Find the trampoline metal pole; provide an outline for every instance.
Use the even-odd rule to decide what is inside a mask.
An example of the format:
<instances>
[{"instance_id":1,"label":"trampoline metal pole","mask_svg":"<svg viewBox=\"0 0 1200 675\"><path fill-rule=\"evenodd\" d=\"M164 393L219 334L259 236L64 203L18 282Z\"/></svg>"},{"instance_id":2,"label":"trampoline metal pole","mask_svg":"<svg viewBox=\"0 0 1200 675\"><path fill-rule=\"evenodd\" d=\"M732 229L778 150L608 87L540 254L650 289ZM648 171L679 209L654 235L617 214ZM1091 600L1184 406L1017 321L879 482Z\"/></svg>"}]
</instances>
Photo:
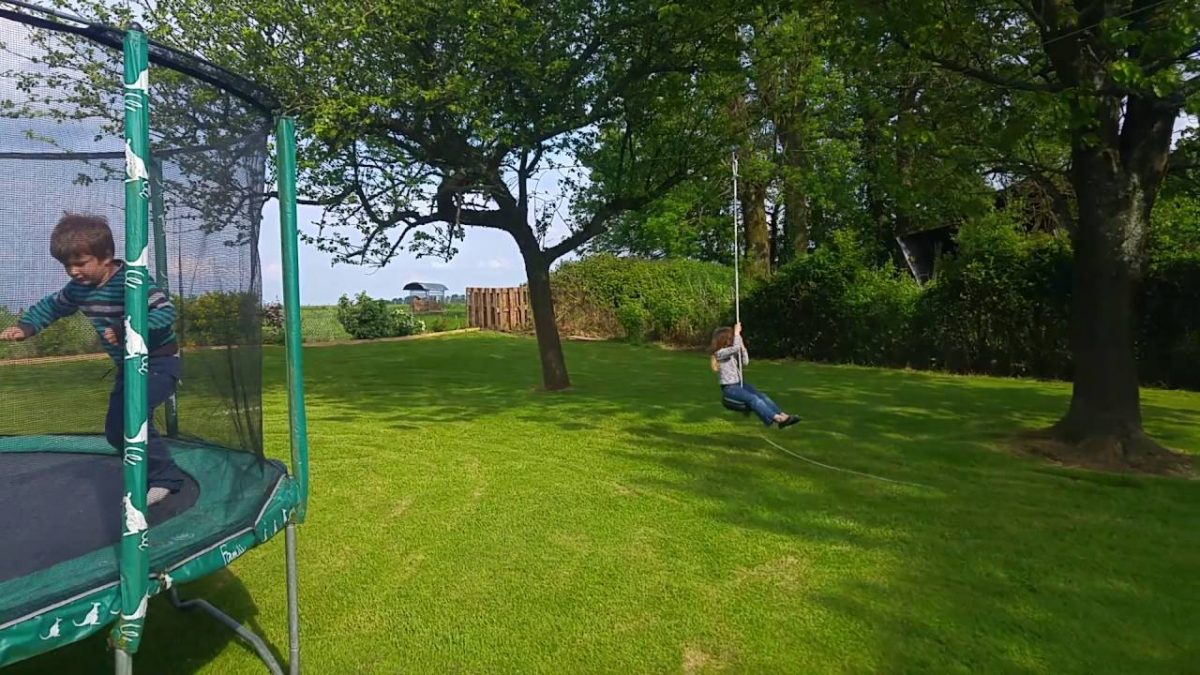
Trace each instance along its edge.
<instances>
[{"instance_id":1,"label":"trampoline metal pole","mask_svg":"<svg viewBox=\"0 0 1200 675\"><path fill-rule=\"evenodd\" d=\"M284 290L284 303L290 436L292 471L298 483L300 495L299 504L289 520L285 532L290 656L289 667L291 675L298 675L301 671L297 548L296 533L297 524L305 521L309 483L307 427L303 374L303 352L299 287L298 251L296 138L294 121L286 116L279 119L276 136L278 185Z\"/></svg>"},{"instance_id":2,"label":"trampoline metal pole","mask_svg":"<svg viewBox=\"0 0 1200 675\"><path fill-rule=\"evenodd\" d=\"M301 675L299 598L298 591L298 571L296 551L296 533L297 525L293 522L289 522L286 527L285 534L285 542L287 562L287 584L289 623L289 643L290 647L289 662L289 675Z\"/></svg>"},{"instance_id":3,"label":"trampoline metal pole","mask_svg":"<svg viewBox=\"0 0 1200 675\"><path fill-rule=\"evenodd\" d=\"M168 592L168 596L172 605L181 610L199 610L203 611L230 629L250 646L264 663L272 675L283 675L282 669L271 650L261 638L248 628L229 616L212 604L202 599L182 600L176 588L171 588Z\"/></svg>"},{"instance_id":4,"label":"trampoline metal pole","mask_svg":"<svg viewBox=\"0 0 1200 675\"><path fill-rule=\"evenodd\" d=\"M133 671L132 666L132 656L128 653L119 649L115 653L115 675L132 675Z\"/></svg>"}]
</instances>

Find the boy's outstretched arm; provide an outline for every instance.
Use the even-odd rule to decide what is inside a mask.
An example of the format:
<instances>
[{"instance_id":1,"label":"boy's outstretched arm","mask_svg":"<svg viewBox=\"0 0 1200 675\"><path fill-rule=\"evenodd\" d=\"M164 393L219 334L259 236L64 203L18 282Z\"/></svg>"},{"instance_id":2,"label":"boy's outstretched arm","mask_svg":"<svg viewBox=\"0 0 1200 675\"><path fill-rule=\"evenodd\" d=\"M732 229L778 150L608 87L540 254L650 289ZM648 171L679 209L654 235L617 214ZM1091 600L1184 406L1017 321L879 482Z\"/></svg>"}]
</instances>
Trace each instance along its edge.
<instances>
[{"instance_id":1,"label":"boy's outstretched arm","mask_svg":"<svg viewBox=\"0 0 1200 675\"><path fill-rule=\"evenodd\" d=\"M148 329L154 330L172 327L176 319L176 310L173 304L165 293L156 287L151 286L149 296L149 310L147 318Z\"/></svg>"},{"instance_id":2,"label":"boy's outstretched arm","mask_svg":"<svg viewBox=\"0 0 1200 675\"><path fill-rule=\"evenodd\" d=\"M26 337L30 337L44 330L56 321L71 315L78 311L79 307L73 301L65 289L46 296L23 313L17 325L24 330Z\"/></svg>"}]
</instances>

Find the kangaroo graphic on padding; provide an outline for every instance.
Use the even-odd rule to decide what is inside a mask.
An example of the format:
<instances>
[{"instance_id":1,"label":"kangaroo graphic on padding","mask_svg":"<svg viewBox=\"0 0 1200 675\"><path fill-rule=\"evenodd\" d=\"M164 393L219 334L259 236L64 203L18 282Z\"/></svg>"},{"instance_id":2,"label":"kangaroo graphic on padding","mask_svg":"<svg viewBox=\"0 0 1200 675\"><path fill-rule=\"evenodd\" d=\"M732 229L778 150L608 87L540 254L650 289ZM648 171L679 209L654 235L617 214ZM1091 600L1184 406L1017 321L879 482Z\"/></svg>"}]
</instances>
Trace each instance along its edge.
<instances>
[{"instance_id":1,"label":"kangaroo graphic on padding","mask_svg":"<svg viewBox=\"0 0 1200 675\"><path fill-rule=\"evenodd\" d=\"M127 288L138 288L142 286L148 273L148 246L144 246L139 255L133 260L129 261L129 266L127 270L125 280Z\"/></svg>"},{"instance_id":2,"label":"kangaroo graphic on padding","mask_svg":"<svg viewBox=\"0 0 1200 675\"><path fill-rule=\"evenodd\" d=\"M72 622L77 627L94 626L100 624L100 617L99 610L102 603L94 602L90 611L85 617L82 622Z\"/></svg>"},{"instance_id":3,"label":"kangaroo graphic on padding","mask_svg":"<svg viewBox=\"0 0 1200 675\"><path fill-rule=\"evenodd\" d=\"M131 323L130 319L127 315L124 320L125 332L125 359L140 359L138 370L143 374L148 373L148 348L144 337L133 329Z\"/></svg>"},{"instance_id":4,"label":"kangaroo graphic on padding","mask_svg":"<svg viewBox=\"0 0 1200 675\"><path fill-rule=\"evenodd\" d=\"M50 628L48 633L43 636L39 636L41 640L48 640L61 637L61 624L62 622L61 618L56 618L56 620Z\"/></svg>"},{"instance_id":5,"label":"kangaroo graphic on padding","mask_svg":"<svg viewBox=\"0 0 1200 675\"><path fill-rule=\"evenodd\" d=\"M125 441L127 444L144 443L148 441L148 421L144 421L139 430L133 437L125 437Z\"/></svg>"},{"instance_id":6,"label":"kangaroo graphic on padding","mask_svg":"<svg viewBox=\"0 0 1200 675\"><path fill-rule=\"evenodd\" d=\"M144 460L144 452L137 448L129 447L136 443L146 443L148 440L148 421L143 423L139 431L132 437L124 437L125 444L124 461L126 465L132 466L137 464Z\"/></svg>"},{"instance_id":7,"label":"kangaroo graphic on padding","mask_svg":"<svg viewBox=\"0 0 1200 675\"><path fill-rule=\"evenodd\" d=\"M142 619L146 616L148 605L148 595L143 595L143 596L135 612L131 615L121 614L121 619L125 621L133 621Z\"/></svg>"},{"instance_id":8,"label":"kangaroo graphic on padding","mask_svg":"<svg viewBox=\"0 0 1200 675\"><path fill-rule=\"evenodd\" d=\"M127 109L138 110L142 108L142 99L143 95L148 95L149 84L148 69L144 69L133 83L125 85L124 101Z\"/></svg>"},{"instance_id":9,"label":"kangaroo graphic on padding","mask_svg":"<svg viewBox=\"0 0 1200 675\"><path fill-rule=\"evenodd\" d=\"M133 260L129 262L130 266L148 267L148 245L142 247L142 249L140 254Z\"/></svg>"},{"instance_id":10,"label":"kangaroo graphic on padding","mask_svg":"<svg viewBox=\"0 0 1200 675\"><path fill-rule=\"evenodd\" d=\"M124 320L126 357L128 359L135 358L146 355L148 351L146 343L142 335L133 330L130 319L127 315Z\"/></svg>"},{"instance_id":11,"label":"kangaroo graphic on padding","mask_svg":"<svg viewBox=\"0 0 1200 675\"><path fill-rule=\"evenodd\" d=\"M131 144L131 140L127 139L125 151L127 182L133 182L140 179L149 180L149 176L143 159L134 152Z\"/></svg>"},{"instance_id":12,"label":"kangaroo graphic on padding","mask_svg":"<svg viewBox=\"0 0 1200 675\"><path fill-rule=\"evenodd\" d=\"M137 608L133 614L120 614L121 621L118 624L118 631L124 640L134 641L140 638L141 626L135 623L128 623L138 621L145 618L147 611L149 596L144 594Z\"/></svg>"},{"instance_id":13,"label":"kangaroo graphic on padding","mask_svg":"<svg viewBox=\"0 0 1200 675\"><path fill-rule=\"evenodd\" d=\"M132 504L131 499L131 493L127 493L123 498L123 502L125 521L125 530L124 537L142 532L148 530L148 524L145 515Z\"/></svg>"},{"instance_id":14,"label":"kangaroo graphic on padding","mask_svg":"<svg viewBox=\"0 0 1200 675\"><path fill-rule=\"evenodd\" d=\"M149 84L148 69L143 69L133 83L125 85L127 89L138 90L148 94Z\"/></svg>"}]
</instances>

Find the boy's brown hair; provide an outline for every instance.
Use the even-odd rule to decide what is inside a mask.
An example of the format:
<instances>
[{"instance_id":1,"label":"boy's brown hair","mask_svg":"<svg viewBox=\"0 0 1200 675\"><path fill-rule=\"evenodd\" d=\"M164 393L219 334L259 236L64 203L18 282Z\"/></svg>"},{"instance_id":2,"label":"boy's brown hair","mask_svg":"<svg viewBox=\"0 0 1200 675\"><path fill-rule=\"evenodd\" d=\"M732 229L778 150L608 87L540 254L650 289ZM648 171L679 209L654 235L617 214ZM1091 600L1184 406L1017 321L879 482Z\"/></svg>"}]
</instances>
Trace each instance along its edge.
<instances>
[{"instance_id":1,"label":"boy's brown hair","mask_svg":"<svg viewBox=\"0 0 1200 675\"><path fill-rule=\"evenodd\" d=\"M53 257L66 266L71 260L80 256L90 255L100 260L106 260L115 258L115 246L111 230L106 219L100 216L66 213L57 223L51 235L50 250Z\"/></svg>"}]
</instances>

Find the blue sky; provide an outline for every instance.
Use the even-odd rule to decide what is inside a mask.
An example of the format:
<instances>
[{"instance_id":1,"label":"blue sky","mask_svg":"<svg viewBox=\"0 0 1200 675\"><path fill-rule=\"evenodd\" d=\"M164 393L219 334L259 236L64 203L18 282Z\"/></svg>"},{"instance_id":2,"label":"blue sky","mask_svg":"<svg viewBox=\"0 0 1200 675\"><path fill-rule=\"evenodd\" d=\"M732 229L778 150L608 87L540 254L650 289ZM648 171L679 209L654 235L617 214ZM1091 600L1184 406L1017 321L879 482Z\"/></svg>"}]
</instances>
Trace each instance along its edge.
<instances>
[{"instance_id":1,"label":"blue sky","mask_svg":"<svg viewBox=\"0 0 1200 675\"><path fill-rule=\"evenodd\" d=\"M511 236L500 231L468 226L464 241L458 243L459 254L449 261L426 257L419 259L404 251L383 269L344 264L333 264L333 256L308 245L302 245L300 251L300 278L301 302L306 305L333 304L344 294L352 296L363 290L373 297L392 298L407 295L400 289L410 281L434 282L446 285L452 293L462 293L468 286L495 287L517 286L525 282L526 277L519 251ZM567 207L559 186L569 172L576 181L583 178L576 169L545 169L530 188L532 208L539 211L548 205L555 208L556 213L546 241L552 245L568 234L569 229L564 216ZM282 299L282 276L277 203L273 201L264 208L264 226L259 240L263 269L263 292L264 302ZM301 206L297 212L301 231L314 234L321 210L316 207Z\"/></svg>"},{"instance_id":2,"label":"blue sky","mask_svg":"<svg viewBox=\"0 0 1200 675\"><path fill-rule=\"evenodd\" d=\"M418 260L410 254L402 254L386 267L379 269L344 264L332 265L332 256L307 245L302 245L300 251L300 284L302 304L334 304L342 294L353 295L363 290L373 297L391 298L405 295L401 288L410 281L438 282L447 285L453 293L461 293L468 286L515 286L524 282L525 276L517 246L507 233L470 227L465 241L461 243L459 256L449 262L427 258ZM277 208L273 202L265 210L265 218L260 247L263 264L264 301L282 299L282 272ZM319 210L312 207L300 207L299 215L301 229L316 232L312 224L319 216Z\"/></svg>"}]
</instances>

